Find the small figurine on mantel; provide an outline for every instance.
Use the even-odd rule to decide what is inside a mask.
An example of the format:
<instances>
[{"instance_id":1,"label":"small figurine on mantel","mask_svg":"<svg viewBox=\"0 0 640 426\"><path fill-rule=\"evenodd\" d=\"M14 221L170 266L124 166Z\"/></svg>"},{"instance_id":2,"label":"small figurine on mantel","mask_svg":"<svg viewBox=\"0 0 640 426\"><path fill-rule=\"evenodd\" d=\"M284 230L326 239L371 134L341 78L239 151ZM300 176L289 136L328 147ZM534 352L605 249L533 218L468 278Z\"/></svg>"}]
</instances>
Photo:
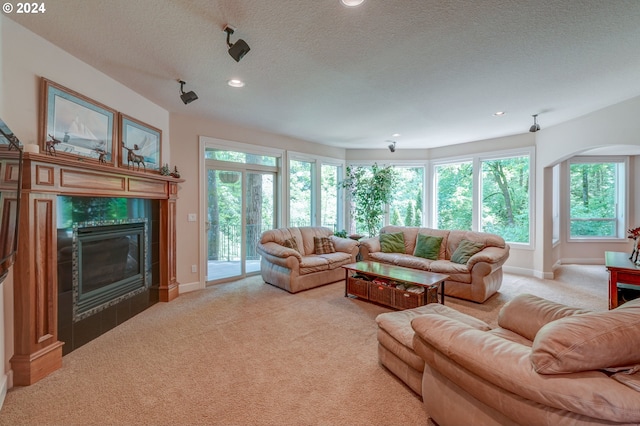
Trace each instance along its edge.
<instances>
[{"instance_id":1,"label":"small figurine on mantel","mask_svg":"<svg viewBox=\"0 0 640 426\"><path fill-rule=\"evenodd\" d=\"M50 134L48 135L50 139L45 141L46 153L52 156L56 156L56 150L55 145L59 144L62 142L60 140L55 138L53 135Z\"/></svg>"},{"instance_id":2,"label":"small figurine on mantel","mask_svg":"<svg viewBox=\"0 0 640 426\"><path fill-rule=\"evenodd\" d=\"M180 174L177 168L177 166L174 166L174 172L170 175L176 178L180 178Z\"/></svg>"},{"instance_id":3,"label":"small figurine on mantel","mask_svg":"<svg viewBox=\"0 0 640 426\"><path fill-rule=\"evenodd\" d=\"M131 168L132 163L134 168L136 164L139 171L141 164L146 172L146 165L144 161L144 156L137 154L133 151L139 150L138 144L135 144L133 149L127 147L124 140L122 142L122 146L127 152L127 168Z\"/></svg>"},{"instance_id":4,"label":"small figurine on mantel","mask_svg":"<svg viewBox=\"0 0 640 426\"><path fill-rule=\"evenodd\" d=\"M171 174L170 168L168 163L166 163L161 167L160 172L160 174L163 176L170 176Z\"/></svg>"}]
</instances>

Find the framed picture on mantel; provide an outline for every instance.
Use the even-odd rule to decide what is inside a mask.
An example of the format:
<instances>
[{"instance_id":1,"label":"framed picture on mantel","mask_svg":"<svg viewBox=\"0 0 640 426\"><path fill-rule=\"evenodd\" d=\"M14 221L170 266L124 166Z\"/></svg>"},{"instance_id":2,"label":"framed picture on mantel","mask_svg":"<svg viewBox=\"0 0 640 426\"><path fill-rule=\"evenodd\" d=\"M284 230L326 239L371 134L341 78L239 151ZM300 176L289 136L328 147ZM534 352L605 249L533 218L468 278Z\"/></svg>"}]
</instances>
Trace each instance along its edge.
<instances>
[{"instance_id":1,"label":"framed picture on mantel","mask_svg":"<svg viewBox=\"0 0 640 426\"><path fill-rule=\"evenodd\" d=\"M78 159L89 159L108 164L114 164L114 137L116 133L116 111L106 106L65 87L59 85L42 77L41 90L40 148L41 152L54 156L71 156Z\"/></svg>"},{"instance_id":2,"label":"framed picture on mantel","mask_svg":"<svg viewBox=\"0 0 640 426\"><path fill-rule=\"evenodd\" d=\"M120 155L120 166L136 170L155 171L159 172L161 165L161 145L162 131L158 129L124 114L119 114L120 130L119 138L121 154Z\"/></svg>"}]
</instances>

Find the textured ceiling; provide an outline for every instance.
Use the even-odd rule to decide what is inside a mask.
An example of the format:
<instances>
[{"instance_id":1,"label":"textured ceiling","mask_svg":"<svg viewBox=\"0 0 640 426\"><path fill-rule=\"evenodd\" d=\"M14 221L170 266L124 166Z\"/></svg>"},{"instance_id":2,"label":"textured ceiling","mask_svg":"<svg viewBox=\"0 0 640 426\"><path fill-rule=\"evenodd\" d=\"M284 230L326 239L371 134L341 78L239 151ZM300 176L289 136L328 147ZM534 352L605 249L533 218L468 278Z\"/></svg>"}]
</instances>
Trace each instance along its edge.
<instances>
[{"instance_id":1,"label":"textured ceiling","mask_svg":"<svg viewBox=\"0 0 640 426\"><path fill-rule=\"evenodd\" d=\"M46 2L46 14L7 16L170 111L220 119L305 140L346 148L385 148L389 139L397 139L398 148L427 148L522 133L532 124L531 115L538 113L541 129L633 97L640 95L640 1L566 0L394 0L366 0L360 8L344 8L338 0L55 0ZM252 49L238 64L227 53L224 24L237 28L231 42L242 37ZM180 101L178 77L187 81L186 90L194 90L200 98L187 106ZM230 78L240 78L247 83L241 90L227 87ZM505 117L493 117L495 111L507 111Z\"/></svg>"}]
</instances>

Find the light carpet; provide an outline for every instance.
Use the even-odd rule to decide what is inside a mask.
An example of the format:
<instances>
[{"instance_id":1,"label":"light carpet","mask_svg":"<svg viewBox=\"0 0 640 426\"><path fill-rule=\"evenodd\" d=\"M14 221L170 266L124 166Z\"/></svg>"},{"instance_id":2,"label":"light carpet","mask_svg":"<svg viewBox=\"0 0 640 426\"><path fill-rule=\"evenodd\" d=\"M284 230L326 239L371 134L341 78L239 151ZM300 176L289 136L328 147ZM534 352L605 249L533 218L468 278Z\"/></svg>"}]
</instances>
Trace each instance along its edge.
<instances>
[{"instance_id":1,"label":"light carpet","mask_svg":"<svg viewBox=\"0 0 640 426\"><path fill-rule=\"evenodd\" d=\"M336 283L293 295L264 283L258 276L182 295L172 302L157 304L118 327L64 357L62 368L34 385L10 389L0 412L0 425L423 425L428 424L428 417L419 398L378 363L375 317L387 308L344 296L344 283ZM607 310L607 274L604 266L567 265L558 269L555 280L541 280L506 273L500 292L482 305L447 297L446 304L494 325L501 306L519 293L527 292L559 302L595 310Z\"/></svg>"}]
</instances>

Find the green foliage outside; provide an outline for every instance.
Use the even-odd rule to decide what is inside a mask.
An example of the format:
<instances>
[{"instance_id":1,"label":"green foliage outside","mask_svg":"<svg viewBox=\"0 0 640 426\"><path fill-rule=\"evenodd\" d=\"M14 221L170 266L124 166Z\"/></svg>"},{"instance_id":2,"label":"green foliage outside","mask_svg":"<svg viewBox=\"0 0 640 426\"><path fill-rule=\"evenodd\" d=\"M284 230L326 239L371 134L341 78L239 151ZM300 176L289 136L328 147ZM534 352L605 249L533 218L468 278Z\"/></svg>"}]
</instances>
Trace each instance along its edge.
<instances>
[{"instance_id":1,"label":"green foliage outside","mask_svg":"<svg viewBox=\"0 0 640 426\"><path fill-rule=\"evenodd\" d=\"M617 233L616 225L617 163L572 163L569 168L570 178L570 231L572 237L585 237L589 236L602 237L615 237Z\"/></svg>"},{"instance_id":2,"label":"green foliage outside","mask_svg":"<svg viewBox=\"0 0 640 426\"><path fill-rule=\"evenodd\" d=\"M471 162L466 162L462 163L450 164L436 166L435 170L436 188L436 207L437 229L446 229L472 230L473 200L473 166Z\"/></svg>"},{"instance_id":3,"label":"green foliage outside","mask_svg":"<svg viewBox=\"0 0 640 426\"><path fill-rule=\"evenodd\" d=\"M529 156L523 156L482 162L482 214L481 219L482 231L500 235L508 242L528 243L530 238L529 231L529 202L530 198L529 189Z\"/></svg>"}]
</instances>

